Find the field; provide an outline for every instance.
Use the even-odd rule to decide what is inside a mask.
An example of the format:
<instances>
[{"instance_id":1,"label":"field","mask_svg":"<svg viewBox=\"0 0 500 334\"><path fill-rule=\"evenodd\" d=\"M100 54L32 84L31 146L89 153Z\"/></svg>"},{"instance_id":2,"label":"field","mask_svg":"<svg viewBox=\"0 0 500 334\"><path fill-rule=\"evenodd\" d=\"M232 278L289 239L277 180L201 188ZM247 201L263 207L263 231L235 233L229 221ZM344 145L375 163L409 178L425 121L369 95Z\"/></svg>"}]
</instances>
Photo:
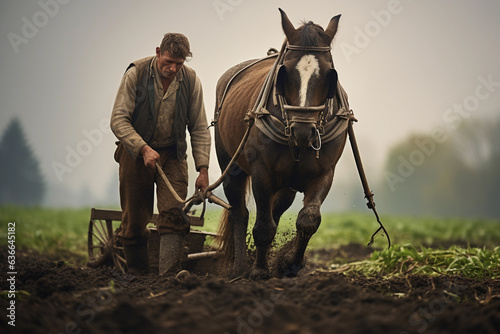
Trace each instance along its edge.
<instances>
[{"instance_id":1,"label":"field","mask_svg":"<svg viewBox=\"0 0 500 334\"><path fill-rule=\"evenodd\" d=\"M205 276L192 274L179 278L159 278L154 275L135 277L123 274L111 268L93 269L85 267L89 209L68 210L4 207L0 209L0 230L2 271L0 309L7 310L10 301L7 268L7 222L16 222L16 327L8 325L9 318L2 314L0 324L1 332L60 333L333 333L498 333L500 322L500 222L494 220L448 219L381 216L382 221L390 234L393 246L388 250L385 237L377 237L372 249L365 246L378 226L371 214L325 214L319 232L312 238L307 254L307 266L293 279L274 278L263 282L255 282L244 279L233 281L216 273ZM282 218L275 247L280 247L293 233L294 214ZM204 230L216 231L219 212L207 212Z\"/></svg>"}]
</instances>

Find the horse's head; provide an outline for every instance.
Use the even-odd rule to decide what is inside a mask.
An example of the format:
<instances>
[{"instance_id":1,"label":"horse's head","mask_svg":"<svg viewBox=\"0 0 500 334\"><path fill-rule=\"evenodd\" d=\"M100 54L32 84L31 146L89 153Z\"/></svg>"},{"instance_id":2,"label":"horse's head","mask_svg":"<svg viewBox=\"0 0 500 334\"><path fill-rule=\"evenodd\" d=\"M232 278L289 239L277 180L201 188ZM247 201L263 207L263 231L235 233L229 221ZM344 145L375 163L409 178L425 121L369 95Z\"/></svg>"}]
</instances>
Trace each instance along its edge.
<instances>
[{"instance_id":1,"label":"horse's head","mask_svg":"<svg viewBox=\"0 0 500 334\"><path fill-rule=\"evenodd\" d=\"M287 45L283 62L278 71L276 82L276 89L282 100L282 106L288 125L287 133L295 145L301 147L310 147L318 137L318 126L322 114L326 108L326 101L334 96L337 83L337 74L333 66L332 56L330 50L330 46L337 31L340 15L333 17L325 30L319 25L309 22L296 29L290 21L284 11L280 9L282 20L282 27L287 39Z\"/></svg>"}]
</instances>

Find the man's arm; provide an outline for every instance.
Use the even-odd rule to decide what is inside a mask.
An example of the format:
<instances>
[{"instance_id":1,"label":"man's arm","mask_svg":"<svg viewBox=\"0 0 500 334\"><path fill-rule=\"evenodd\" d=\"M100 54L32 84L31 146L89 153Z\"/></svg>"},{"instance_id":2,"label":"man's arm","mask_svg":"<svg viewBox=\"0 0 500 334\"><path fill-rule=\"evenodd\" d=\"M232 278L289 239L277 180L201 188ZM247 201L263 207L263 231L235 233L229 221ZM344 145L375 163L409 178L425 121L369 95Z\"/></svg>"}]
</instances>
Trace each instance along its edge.
<instances>
[{"instance_id":1,"label":"man's arm","mask_svg":"<svg viewBox=\"0 0 500 334\"><path fill-rule=\"evenodd\" d=\"M135 158L139 156L146 143L133 127L132 124L132 115L135 108L135 104L137 81L137 71L136 67L131 67L123 76L116 96L111 117L110 128L118 139L126 148L129 153Z\"/></svg>"},{"instance_id":2,"label":"man's arm","mask_svg":"<svg viewBox=\"0 0 500 334\"><path fill-rule=\"evenodd\" d=\"M197 76L196 78L195 85L191 97L191 103L188 112L188 129L190 133L192 152L196 168L197 171L201 172L202 168L208 169L211 145L211 138L209 130L203 98L203 94L201 82ZM207 174L207 180L208 178L208 172Z\"/></svg>"}]
</instances>

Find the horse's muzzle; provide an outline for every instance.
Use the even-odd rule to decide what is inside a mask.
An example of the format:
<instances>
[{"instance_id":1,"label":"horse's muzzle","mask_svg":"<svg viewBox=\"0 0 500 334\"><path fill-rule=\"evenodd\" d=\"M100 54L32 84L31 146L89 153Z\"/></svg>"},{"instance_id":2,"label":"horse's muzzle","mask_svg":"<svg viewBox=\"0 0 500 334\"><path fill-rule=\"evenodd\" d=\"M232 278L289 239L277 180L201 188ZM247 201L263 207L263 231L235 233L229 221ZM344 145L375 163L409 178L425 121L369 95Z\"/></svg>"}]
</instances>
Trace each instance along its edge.
<instances>
[{"instance_id":1,"label":"horse's muzzle","mask_svg":"<svg viewBox=\"0 0 500 334\"><path fill-rule=\"evenodd\" d=\"M317 135L316 124L311 122L304 123L300 122L292 122L290 126L290 137L295 145L296 146L301 148L305 148L309 147L313 144L316 139Z\"/></svg>"},{"instance_id":2,"label":"horse's muzzle","mask_svg":"<svg viewBox=\"0 0 500 334\"><path fill-rule=\"evenodd\" d=\"M311 147L316 142L318 134L317 125L320 113L325 109L325 106L309 107L299 107L284 105L284 108L287 113L289 125L288 129L285 129L285 133L297 147L304 148Z\"/></svg>"}]
</instances>

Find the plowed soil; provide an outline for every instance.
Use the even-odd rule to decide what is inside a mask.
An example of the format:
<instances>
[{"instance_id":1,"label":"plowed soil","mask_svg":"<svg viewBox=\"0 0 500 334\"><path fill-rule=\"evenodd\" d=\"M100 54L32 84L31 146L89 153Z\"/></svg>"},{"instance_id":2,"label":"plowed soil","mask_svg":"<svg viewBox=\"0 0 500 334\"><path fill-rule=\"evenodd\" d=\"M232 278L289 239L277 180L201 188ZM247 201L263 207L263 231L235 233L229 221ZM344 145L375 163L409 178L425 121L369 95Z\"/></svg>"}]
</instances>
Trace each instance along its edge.
<instances>
[{"instance_id":1,"label":"plowed soil","mask_svg":"<svg viewBox=\"0 0 500 334\"><path fill-rule=\"evenodd\" d=\"M349 277L328 270L324 263L343 262L348 258L359 259L368 255L364 247L351 244L336 251L318 251L308 253L309 264L298 277L257 282L242 279L234 281L214 275L201 275L191 274L181 278L159 278L155 275L136 277L108 268L93 269L66 265L62 260L49 260L40 255L26 250L17 254L15 327L8 324L7 309L10 301L7 296L9 285L5 274L7 270L2 268L0 308L0 331L4 333L248 333L500 333L500 280L479 281L458 276L405 276L392 279ZM2 249L0 263L7 263L6 250Z\"/></svg>"}]
</instances>

